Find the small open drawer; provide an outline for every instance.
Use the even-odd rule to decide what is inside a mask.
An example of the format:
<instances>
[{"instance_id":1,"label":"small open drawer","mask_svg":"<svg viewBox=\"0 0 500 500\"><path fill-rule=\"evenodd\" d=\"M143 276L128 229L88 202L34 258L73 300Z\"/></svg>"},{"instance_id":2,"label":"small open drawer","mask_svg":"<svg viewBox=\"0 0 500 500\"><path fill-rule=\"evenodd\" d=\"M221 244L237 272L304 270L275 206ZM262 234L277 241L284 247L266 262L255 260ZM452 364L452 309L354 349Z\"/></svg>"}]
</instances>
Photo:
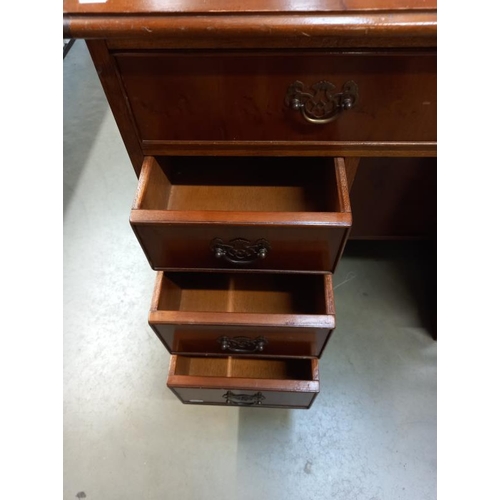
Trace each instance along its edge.
<instances>
[{"instance_id":1,"label":"small open drawer","mask_svg":"<svg viewBox=\"0 0 500 500\"><path fill-rule=\"evenodd\" d=\"M179 157L146 157L141 171L138 190L130 218L131 225L153 269L159 270L180 269L220 269L299 270L332 271L341 255L352 222L345 166L342 158Z\"/></svg>"},{"instance_id":2,"label":"small open drawer","mask_svg":"<svg viewBox=\"0 0 500 500\"><path fill-rule=\"evenodd\" d=\"M158 272L149 320L149 324L169 351L176 354L243 355L302 357L319 357L335 325L335 315L332 277L331 273L317 274L203 272Z\"/></svg>"},{"instance_id":3,"label":"small open drawer","mask_svg":"<svg viewBox=\"0 0 500 500\"><path fill-rule=\"evenodd\" d=\"M240 406L309 408L319 390L318 360L314 359L280 359L218 358L183 356L173 355L171 358L167 385L178 397L184 403Z\"/></svg>"}]
</instances>

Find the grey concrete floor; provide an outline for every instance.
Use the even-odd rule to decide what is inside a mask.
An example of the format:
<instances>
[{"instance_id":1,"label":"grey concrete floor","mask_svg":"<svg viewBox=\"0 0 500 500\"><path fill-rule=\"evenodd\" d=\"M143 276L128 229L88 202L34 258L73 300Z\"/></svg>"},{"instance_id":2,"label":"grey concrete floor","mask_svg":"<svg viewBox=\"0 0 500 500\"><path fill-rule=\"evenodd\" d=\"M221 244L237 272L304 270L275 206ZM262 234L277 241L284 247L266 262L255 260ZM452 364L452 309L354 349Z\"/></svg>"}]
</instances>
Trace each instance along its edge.
<instances>
[{"instance_id":1,"label":"grey concrete floor","mask_svg":"<svg viewBox=\"0 0 500 500\"><path fill-rule=\"evenodd\" d=\"M387 251L363 252L363 245L349 245L335 276L338 327L320 362L321 392L311 410L241 409L182 405L165 386L169 356L146 322L155 278L127 222L137 181L84 43L77 41L64 61L64 499L82 498L106 500L169 499L192 500L227 499L251 499L428 500L436 497L436 344L425 327L422 303L424 292L418 252L393 246Z\"/></svg>"}]
</instances>

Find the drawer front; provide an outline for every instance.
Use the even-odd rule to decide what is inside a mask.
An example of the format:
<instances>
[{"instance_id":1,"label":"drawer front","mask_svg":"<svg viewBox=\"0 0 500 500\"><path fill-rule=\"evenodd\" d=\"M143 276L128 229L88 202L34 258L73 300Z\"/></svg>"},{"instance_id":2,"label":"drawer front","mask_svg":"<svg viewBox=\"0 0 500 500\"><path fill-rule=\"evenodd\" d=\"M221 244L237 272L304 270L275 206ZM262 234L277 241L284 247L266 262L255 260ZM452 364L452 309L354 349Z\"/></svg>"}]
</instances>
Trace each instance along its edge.
<instances>
[{"instance_id":1,"label":"drawer front","mask_svg":"<svg viewBox=\"0 0 500 500\"><path fill-rule=\"evenodd\" d=\"M254 226L177 224L173 225L167 223L151 224L143 224L132 221L132 226L152 268L156 270L163 270L179 268L192 269L230 269L330 271L335 267L336 262L339 258L348 235L349 227L332 228L328 227L275 227L271 225ZM220 256L217 252L220 247L233 249ZM264 259L259 253L261 243L267 249ZM238 252L244 252L244 258L238 258L233 255Z\"/></svg>"},{"instance_id":2,"label":"drawer front","mask_svg":"<svg viewBox=\"0 0 500 500\"><path fill-rule=\"evenodd\" d=\"M140 138L150 146L157 141L436 141L436 55L431 53L337 53L331 52L275 53L194 53L190 54L147 52L120 53L115 56Z\"/></svg>"},{"instance_id":3,"label":"drawer front","mask_svg":"<svg viewBox=\"0 0 500 500\"><path fill-rule=\"evenodd\" d=\"M278 359L240 358L236 357L218 358L171 355L167 385L184 403L224 405L242 407L284 407L309 408L319 390L319 372L317 359L296 359L284 358Z\"/></svg>"},{"instance_id":4,"label":"drawer front","mask_svg":"<svg viewBox=\"0 0 500 500\"><path fill-rule=\"evenodd\" d=\"M200 404L219 405L243 407L252 407L263 408L268 407L309 408L312 403L316 393L305 393L269 391L229 389L180 388L172 389L183 403L192 404Z\"/></svg>"},{"instance_id":5,"label":"drawer front","mask_svg":"<svg viewBox=\"0 0 500 500\"><path fill-rule=\"evenodd\" d=\"M297 356L320 357L331 331L330 329L310 328L255 328L228 326L224 325L214 326L172 325L150 322L151 326L160 339L171 353L178 354L242 355L277 356Z\"/></svg>"}]
</instances>

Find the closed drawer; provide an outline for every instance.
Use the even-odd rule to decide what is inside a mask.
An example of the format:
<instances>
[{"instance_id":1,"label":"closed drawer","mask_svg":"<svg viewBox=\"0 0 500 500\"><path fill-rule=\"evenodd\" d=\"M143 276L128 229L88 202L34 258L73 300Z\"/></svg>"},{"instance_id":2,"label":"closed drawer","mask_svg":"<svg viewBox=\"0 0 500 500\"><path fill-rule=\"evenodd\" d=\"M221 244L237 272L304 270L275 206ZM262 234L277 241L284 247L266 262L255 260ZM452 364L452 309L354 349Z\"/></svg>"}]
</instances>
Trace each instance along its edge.
<instances>
[{"instance_id":1,"label":"closed drawer","mask_svg":"<svg viewBox=\"0 0 500 500\"><path fill-rule=\"evenodd\" d=\"M210 273L169 273L158 272L157 280L148 323L171 353L222 355L235 354L239 355L319 357L335 325L335 317L332 274Z\"/></svg>"},{"instance_id":2,"label":"closed drawer","mask_svg":"<svg viewBox=\"0 0 500 500\"><path fill-rule=\"evenodd\" d=\"M340 158L200 158L146 157L140 176L138 191L131 214L130 222L152 268L158 270L181 269L234 269L332 271L341 255L352 222L344 160Z\"/></svg>"},{"instance_id":3,"label":"closed drawer","mask_svg":"<svg viewBox=\"0 0 500 500\"><path fill-rule=\"evenodd\" d=\"M436 54L428 52L391 52L369 53L319 51L296 53L274 52L265 53L231 52L164 53L152 52L119 53L115 56L140 138L147 149L165 141L436 141ZM326 124L321 121L330 118L334 119Z\"/></svg>"},{"instance_id":4,"label":"closed drawer","mask_svg":"<svg viewBox=\"0 0 500 500\"><path fill-rule=\"evenodd\" d=\"M183 356L173 355L171 358L167 385L184 403L256 407L276 407L309 408L319 390L319 380L318 361L314 359L279 359L218 358Z\"/></svg>"}]
</instances>

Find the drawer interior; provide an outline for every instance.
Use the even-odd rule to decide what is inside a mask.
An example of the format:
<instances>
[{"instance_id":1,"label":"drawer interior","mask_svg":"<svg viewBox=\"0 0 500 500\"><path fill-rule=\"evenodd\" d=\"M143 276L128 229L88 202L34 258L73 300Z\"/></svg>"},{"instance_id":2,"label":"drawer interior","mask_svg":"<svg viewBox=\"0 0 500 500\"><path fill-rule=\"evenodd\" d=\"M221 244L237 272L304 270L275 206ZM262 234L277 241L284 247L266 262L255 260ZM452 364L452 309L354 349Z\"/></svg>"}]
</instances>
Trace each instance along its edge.
<instances>
[{"instance_id":1,"label":"drawer interior","mask_svg":"<svg viewBox=\"0 0 500 500\"><path fill-rule=\"evenodd\" d=\"M283 380L312 380L313 377L311 360L305 359L286 359L280 360L236 358L231 357L227 358L216 358L181 356L177 356L174 375L209 377L248 378Z\"/></svg>"},{"instance_id":2,"label":"drawer interior","mask_svg":"<svg viewBox=\"0 0 500 500\"><path fill-rule=\"evenodd\" d=\"M135 208L140 209L182 211L196 210L207 211L297 212L343 212L342 203L339 199L337 181L333 158L252 157L158 157L151 163L151 171Z\"/></svg>"},{"instance_id":3,"label":"drawer interior","mask_svg":"<svg viewBox=\"0 0 500 500\"><path fill-rule=\"evenodd\" d=\"M222 273L164 273L159 293L158 310L173 311L208 312L262 313L273 314L327 314L327 307L325 299L325 277L320 274L272 274Z\"/></svg>"}]
</instances>

